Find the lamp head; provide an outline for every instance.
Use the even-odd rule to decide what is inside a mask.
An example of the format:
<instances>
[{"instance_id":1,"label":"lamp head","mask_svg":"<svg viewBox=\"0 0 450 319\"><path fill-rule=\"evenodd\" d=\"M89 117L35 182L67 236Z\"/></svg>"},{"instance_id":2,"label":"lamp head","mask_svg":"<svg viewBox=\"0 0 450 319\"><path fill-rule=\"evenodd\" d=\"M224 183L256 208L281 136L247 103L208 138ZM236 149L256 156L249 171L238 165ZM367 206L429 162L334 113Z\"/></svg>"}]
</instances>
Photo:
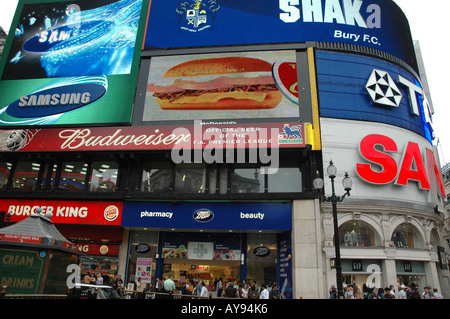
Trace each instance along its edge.
<instances>
[{"instance_id":1,"label":"lamp head","mask_svg":"<svg viewBox=\"0 0 450 319\"><path fill-rule=\"evenodd\" d=\"M344 189L348 194L351 189L352 185L352 179L349 177L348 172L345 172L345 176L343 180L342 179L342 184L344 188Z\"/></svg>"},{"instance_id":2,"label":"lamp head","mask_svg":"<svg viewBox=\"0 0 450 319\"><path fill-rule=\"evenodd\" d=\"M329 165L327 168L327 173L329 177L330 178L332 179L336 177L337 172L337 168L334 165L332 160L330 160Z\"/></svg>"}]
</instances>

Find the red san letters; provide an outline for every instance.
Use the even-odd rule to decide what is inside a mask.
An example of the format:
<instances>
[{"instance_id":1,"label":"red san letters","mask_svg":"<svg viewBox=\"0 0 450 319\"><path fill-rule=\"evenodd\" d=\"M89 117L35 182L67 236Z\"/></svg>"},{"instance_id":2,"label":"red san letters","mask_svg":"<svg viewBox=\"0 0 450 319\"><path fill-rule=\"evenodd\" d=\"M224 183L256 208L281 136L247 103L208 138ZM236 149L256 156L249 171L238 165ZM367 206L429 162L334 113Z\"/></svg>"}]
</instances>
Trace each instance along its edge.
<instances>
[{"instance_id":1,"label":"red san letters","mask_svg":"<svg viewBox=\"0 0 450 319\"><path fill-rule=\"evenodd\" d=\"M414 142L408 142L407 146L399 165L390 154L398 152L398 147L394 140L386 136L377 134L372 134L363 138L360 144L360 153L369 163L357 163L356 168L359 175L362 179L370 183L377 184L388 184L395 180L395 184L405 186L411 181L417 182L420 189L429 190L438 186L438 195L445 197L445 192L442 174L438 168L433 150L426 148L423 156L418 144ZM377 164L381 169L375 171L371 163Z\"/></svg>"}]
</instances>

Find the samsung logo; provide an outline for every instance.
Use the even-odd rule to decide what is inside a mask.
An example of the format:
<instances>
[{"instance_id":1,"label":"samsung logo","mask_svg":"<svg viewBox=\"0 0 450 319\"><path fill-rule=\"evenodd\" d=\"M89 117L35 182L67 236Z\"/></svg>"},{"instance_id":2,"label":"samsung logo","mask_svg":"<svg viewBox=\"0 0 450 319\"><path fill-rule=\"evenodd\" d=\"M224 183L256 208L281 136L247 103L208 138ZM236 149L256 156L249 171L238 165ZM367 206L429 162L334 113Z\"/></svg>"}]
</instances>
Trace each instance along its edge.
<instances>
[{"instance_id":1,"label":"samsung logo","mask_svg":"<svg viewBox=\"0 0 450 319\"><path fill-rule=\"evenodd\" d=\"M194 220L200 222L207 222L211 221L214 217L214 213L211 210L207 209L200 209L196 211L195 211L193 215Z\"/></svg>"},{"instance_id":2,"label":"samsung logo","mask_svg":"<svg viewBox=\"0 0 450 319\"><path fill-rule=\"evenodd\" d=\"M34 106L45 106L70 105L87 104L91 101L90 96L91 96L89 92L84 92L82 93L75 93L49 94L22 96L19 100L18 105L19 107Z\"/></svg>"},{"instance_id":3,"label":"samsung logo","mask_svg":"<svg viewBox=\"0 0 450 319\"><path fill-rule=\"evenodd\" d=\"M73 78L56 82L54 86L42 88L30 94L22 96L7 107L6 113L11 116L21 118L32 118L41 117L64 113L91 104L105 95L107 91L107 80L104 75L99 77L85 77Z\"/></svg>"}]
</instances>

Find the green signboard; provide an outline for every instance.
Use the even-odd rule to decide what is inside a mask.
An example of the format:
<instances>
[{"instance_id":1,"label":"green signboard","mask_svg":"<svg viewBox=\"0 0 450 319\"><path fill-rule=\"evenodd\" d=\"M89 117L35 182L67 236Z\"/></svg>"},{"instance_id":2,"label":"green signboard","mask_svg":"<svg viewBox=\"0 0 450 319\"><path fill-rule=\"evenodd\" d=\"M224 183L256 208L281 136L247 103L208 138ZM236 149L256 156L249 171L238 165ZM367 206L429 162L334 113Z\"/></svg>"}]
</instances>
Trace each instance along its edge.
<instances>
[{"instance_id":1,"label":"green signboard","mask_svg":"<svg viewBox=\"0 0 450 319\"><path fill-rule=\"evenodd\" d=\"M7 286L7 293L14 294L20 293L23 294L35 294L39 293L44 275L47 253L29 250L0 249L0 286Z\"/></svg>"},{"instance_id":2,"label":"green signboard","mask_svg":"<svg viewBox=\"0 0 450 319\"><path fill-rule=\"evenodd\" d=\"M20 0L16 12L0 63L0 126L8 126L92 124L130 123L137 79L140 55L145 28L149 0L101 0L97 1L81 0L65 1L31 0Z\"/></svg>"}]
</instances>

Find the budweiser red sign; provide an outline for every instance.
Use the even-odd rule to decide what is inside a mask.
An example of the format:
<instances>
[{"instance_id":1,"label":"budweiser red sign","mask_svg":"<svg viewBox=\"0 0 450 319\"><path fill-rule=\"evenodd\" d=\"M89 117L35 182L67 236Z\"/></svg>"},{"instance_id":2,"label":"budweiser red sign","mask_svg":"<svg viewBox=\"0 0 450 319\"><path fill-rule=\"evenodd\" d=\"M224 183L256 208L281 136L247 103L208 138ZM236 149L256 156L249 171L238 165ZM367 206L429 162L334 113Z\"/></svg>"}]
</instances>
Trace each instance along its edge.
<instances>
[{"instance_id":1,"label":"budweiser red sign","mask_svg":"<svg viewBox=\"0 0 450 319\"><path fill-rule=\"evenodd\" d=\"M0 151L77 151L120 150L170 150L174 147L188 149L219 147L253 148L264 147L305 147L305 134L303 128L303 123L299 122L244 123L238 124L232 121L210 122L197 121L193 124L181 126L168 125L158 126L108 127L74 128L30 129L0 130Z\"/></svg>"}]
</instances>

